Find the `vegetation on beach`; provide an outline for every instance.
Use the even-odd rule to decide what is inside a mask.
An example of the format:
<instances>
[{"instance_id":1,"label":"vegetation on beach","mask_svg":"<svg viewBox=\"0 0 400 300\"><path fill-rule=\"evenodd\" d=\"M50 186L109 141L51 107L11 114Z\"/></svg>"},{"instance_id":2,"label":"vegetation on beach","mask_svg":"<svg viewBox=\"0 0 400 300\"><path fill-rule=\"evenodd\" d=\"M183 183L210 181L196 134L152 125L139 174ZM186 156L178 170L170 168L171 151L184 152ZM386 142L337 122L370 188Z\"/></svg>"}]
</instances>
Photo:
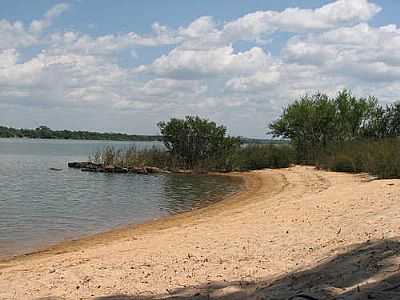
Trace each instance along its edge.
<instances>
[{"instance_id":1,"label":"vegetation on beach","mask_svg":"<svg viewBox=\"0 0 400 300\"><path fill-rule=\"evenodd\" d=\"M188 116L183 119L174 118L166 122L157 123L165 149L156 148L139 150L134 147L126 149L116 149L108 147L92 155L92 161L104 165L112 165L123 168L151 166L166 170L223 171L236 171L287 167L292 163L315 165L321 168L337 171L354 172L367 172L382 178L400 178L400 111L400 103L393 103L384 107L380 105L375 97L357 98L348 90L342 90L334 98L321 93L303 96L283 109L281 116L269 125L270 132L281 141L287 140L291 143L271 144L242 144L240 138L228 136L226 127L196 116Z\"/></svg>"},{"instance_id":2,"label":"vegetation on beach","mask_svg":"<svg viewBox=\"0 0 400 300\"><path fill-rule=\"evenodd\" d=\"M400 177L400 160L398 156L400 149L400 141L398 137L400 133L400 103L391 104L384 107L378 104L377 99L373 97L365 98L356 98L348 90L343 90L335 97L331 98L326 95L319 93L302 97L284 109L282 115L274 122L270 124L271 133L276 137L282 137L290 139L295 152L295 162L303 164L314 164L320 167L337 171L368 172L382 178L393 178Z\"/></svg>"},{"instance_id":3,"label":"vegetation on beach","mask_svg":"<svg viewBox=\"0 0 400 300\"><path fill-rule=\"evenodd\" d=\"M174 170L183 169L183 165L166 151L157 147L153 147L149 149L139 149L134 145L126 148L117 148L113 146L107 146L93 153L89 157L89 161L93 162L95 165L110 166L114 166L120 168L141 168L147 166L156 167L165 170Z\"/></svg>"},{"instance_id":4,"label":"vegetation on beach","mask_svg":"<svg viewBox=\"0 0 400 300\"><path fill-rule=\"evenodd\" d=\"M219 160L203 160L189 168L185 161L165 150L155 147L148 149L138 149L134 146L123 149L118 149L112 146L108 146L90 155L89 160L95 164L106 166L114 166L120 168L142 168L148 166L156 167L165 170L174 172L179 171L191 170L195 172L218 171L222 172L254 170L268 168L282 168L287 167L294 162L294 154L293 147L287 144L277 145L273 144L265 145L248 145L235 148L228 156L224 156Z\"/></svg>"},{"instance_id":5,"label":"vegetation on beach","mask_svg":"<svg viewBox=\"0 0 400 300\"><path fill-rule=\"evenodd\" d=\"M166 122L159 122L159 126L165 149L156 148L139 150L135 147L131 147L124 149L116 149L112 147L107 147L91 155L91 161L104 166L111 165L122 168L141 168L147 166L151 166L170 171L187 170L192 170L196 172L244 170L267 168L287 167L293 159L292 147L288 144L250 145L241 145L239 138L228 136L226 127L218 125L214 122L194 116L188 116L183 119L174 118Z\"/></svg>"},{"instance_id":6,"label":"vegetation on beach","mask_svg":"<svg viewBox=\"0 0 400 300\"><path fill-rule=\"evenodd\" d=\"M240 147L240 143L239 139L227 135L227 128L206 119L202 119L197 116L186 116L185 119L178 119L174 118L166 122L162 122L158 123L162 137L163 142L169 154L176 160L180 161L186 169L204 168L207 169L225 169L230 165L229 161L235 151Z\"/></svg>"},{"instance_id":7,"label":"vegetation on beach","mask_svg":"<svg viewBox=\"0 0 400 300\"><path fill-rule=\"evenodd\" d=\"M316 165L322 168L334 171L347 172L367 172L381 178L400 178L400 140L397 138L385 138L380 140L372 139L362 139L348 142L338 145L333 145L324 150L319 156L316 161Z\"/></svg>"}]
</instances>

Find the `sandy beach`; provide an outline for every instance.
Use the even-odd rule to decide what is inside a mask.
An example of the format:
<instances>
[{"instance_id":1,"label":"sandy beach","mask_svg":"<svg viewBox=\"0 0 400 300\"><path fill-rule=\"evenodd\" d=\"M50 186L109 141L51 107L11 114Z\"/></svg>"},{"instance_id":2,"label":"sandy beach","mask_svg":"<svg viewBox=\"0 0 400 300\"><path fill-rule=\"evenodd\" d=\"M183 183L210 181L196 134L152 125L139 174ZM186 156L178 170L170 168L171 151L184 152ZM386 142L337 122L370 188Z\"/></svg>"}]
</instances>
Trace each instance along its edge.
<instances>
[{"instance_id":1,"label":"sandy beach","mask_svg":"<svg viewBox=\"0 0 400 300\"><path fill-rule=\"evenodd\" d=\"M400 299L400 180L373 180L368 176L321 171L311 167L296 166L288 169L254 171L235 175L244 177L246 189L236 195L205 208L141 225L123 228L77 241L61 244L43 251L0 262L0 299L126 299L319 299Z\"/></svg>"}]
</instances>

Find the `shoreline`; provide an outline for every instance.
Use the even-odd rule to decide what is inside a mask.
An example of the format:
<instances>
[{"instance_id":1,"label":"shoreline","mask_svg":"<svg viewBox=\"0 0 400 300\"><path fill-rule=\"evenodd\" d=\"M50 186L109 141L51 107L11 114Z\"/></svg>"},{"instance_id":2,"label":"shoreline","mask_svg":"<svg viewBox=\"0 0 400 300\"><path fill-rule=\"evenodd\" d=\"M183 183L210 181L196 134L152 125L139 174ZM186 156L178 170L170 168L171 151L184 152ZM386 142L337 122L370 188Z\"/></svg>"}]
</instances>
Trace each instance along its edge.
<instances>
[{"instance_id":1,"label":"shoreline","mask_svg":"<svg viewBox=\"0 0 400 300\"><path fill-rule=\"evenodd\" d=\"M133 234L140 235L149 233L153 231L161 230L181 225L199 218L206 214L208 215L216 212L214 207L226 206L230 202L239 201L249 193L254 192L260 186L256 183L257 178L249 174L249 172L237 172L225 173L211 172L206 175L213 176L224 176L238 182L240 186L237 191L228 195L218 196L214 202L191 210L157 218L146 221L142 223L136 223L126 224L100 232L58 242L52 245L45 245L34 250L24 253L10 256L0 257L0 271L3 267L3 265L50 255L62 254L79 250L85 247L90 247L99 244L105 245L119 239L122 239Z\"/></svg>"},{"instance_id":2,"label":"shoreline","mask_svg":"<svg viewBox=\"0 0 400 300\"><path fill-rule=\"evenodd\" d=\"M285 169L261 170L237 175L246 177L246 189L228 200L223 200L205 208L173 216L145 224L110 232L0 264L0 299L88 299L97 300L214 299L218 300L261 299L292 299L296 295L306 295L310 299L376 299L397 300L400 296L398 281L400 277L400 237L398 196L400 192L400 180L372 180L365 174L355 174L328 172L305 166L296 166Z\"/></svg>"}]
</instances>

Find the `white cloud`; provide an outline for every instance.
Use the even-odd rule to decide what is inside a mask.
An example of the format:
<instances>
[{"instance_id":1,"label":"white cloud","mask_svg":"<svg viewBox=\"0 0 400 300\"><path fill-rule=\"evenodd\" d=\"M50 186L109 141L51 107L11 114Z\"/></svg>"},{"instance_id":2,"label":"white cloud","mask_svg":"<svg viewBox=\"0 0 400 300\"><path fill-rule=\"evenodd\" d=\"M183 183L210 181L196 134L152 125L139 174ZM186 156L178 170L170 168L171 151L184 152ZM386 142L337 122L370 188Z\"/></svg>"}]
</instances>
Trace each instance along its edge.
<instances>
[{"instance_id":1,"label":"white cloud","mask_svg":"<svg viewBox=\"0 0 400 300\"><path fill-rule=\"evenodd\" d=\"M68 4L61 3L54 6L46 13L42 19L32 21L28 27L23 23L18 21L14 22L11 22L7 20L0 20L0 49L21 48L26 48L40 43L42 31L51 25L55 18L62 14L62 13L68 9Z\"/></svg>"},{"instance_id":2,"label":"white cloud","mask_svg":"<svg viewBox=\"0 0 400 300\"><path fill-rule=\"evenodd\" d=\"M300 95L318 90L332 94L341 88L352 88L357 93L364 95L371 93L380 97L384 102L400 97L400 29L395 25L373 27L367 23L381 8L366 0L339 0L315 9L289 8L282 11L260 11L251 13L225 23L210 16L203 16L184 26L174 29L154 23L148 33L140 34L133 32L112 33L96 36L78 32L56 32L51 26L55 19L69 7L61 5L50 9L41 20L25 25L20 22L0 21L0 106L5 107L40 107L44 110L61 108L65 112L76 111L83 118L89 110L93 112L93 123L98 119L97 113L118 123L125 118L127 125L141 121L138 131L144 132L143 126L151 127L159 120L192 113L208 117L224 123L236 134L263 136L267 122L277 116L283 106ZM174 47L148 63L144 64L137 49L141 47L158 47L169 45ZM279 52L269 53L268 48L278 32L289 32L291 37ZM130 58L141 65L132 69L119 63L119 56L123 50L131 54ZM41 52L27 58L22 49L32 46L41 47ZM264 38L271 39L269 43L259 45Z\"/></svg>"},{"instance_id":3,"label":"white cloud","mask_svg":"<svg viewBox=\"0 0 400 300\"><path fill-rule=\"evenodd\" d=\"M181 39L166 27L155 23L152 27L152 33L150 34L141 36L133 32L122 34L112 34L95 37L75 32L56 33L51 35L49 43L51 44L49 50L56 54L65 53L75 53L97 55L110 55L125 49L132 49L136 47L153 47L165 45L177 44Z\"/></svg>"},{"instance_id":4,"label":"white cloud","mask_svg":"<svg viewBox=\"0 0 400 300\"><path fill-rule=\"evenodd\" d=\"M69 9L69 5L65 3L59 3L48 10L42 19L32 21L30 25L30 31L36 34L40 33L47 28L52 24L53 20Z\"/></svg>"},{"instance_id":5,"label":"white cloud","mask_svg":"<svg viewBox=\"0 0 400 300\"><path fill-rule=\"evenodd\" d=\"M400 34L400 30L394 25L389 25L376 28L372 27L365 23L361 23L352 27L345 27L332 30L317 34L311 34L304 36L300 36L290 39L286 47L283 51L284 57L287 62L309 65L317 65L325 72L329 74L346 76L356 79L366 81L387 81L400 80Z\"/></svg>"},{"instance_id":6,"label":"white cloud","mask_svg":"<svg viewBox=\"0 0 400 300\"><path fill-rule=\"evenodd\" d=\"M248 14L236 20L226 23L218 33L215 29L215 25L210 18L201 18L191 24L188 28L195 28L199 31L198 27L202 26L208 30L202 33L206 33L206 38L205 42L219 43L229 43L241 40L256 40L260 39L265 35L278 31L282 31L295 33L313 30L324 30L348 24L352 24L363 21L367 21L381 10L380 7L365 0L340 0L315 9L310 9L290 8L286 9L281 12L275 11L259 11Z\"/></svg>"},{"instance_id":7,"label":"white cloud","mask_svg":"<svg viewBox=\"0 0 400 300\"><path fill-rule=\"evenodd\" d=\"M13 23L6 20L0 20L0 50L3 49L15 48L24 47L28 47L33 45L39 41L36 36L26 30L23 23L18 21Z\"/></svg>"},{"instance_id":8,"label":"white cloud","mask_svg":"<svg viewBox=\"0 0 400 300\"><path fill-rule=\"evenodd\" d=\"M216 25L212 17L210 16L204 16L199 18L194 21L187 27L182 27L179 29L179 33L187 38L202 38L206 35L212 34L217 32Z\"/></svg>"},{"instance_id":9,"label":"white cloud","mask_svg":"<svg viewBox=\"0 0 400 300\"><path fill-rule=\"evenodd\" d=\"M231 79L226 82L226 87L227 91L242 92L250 92L254 93L260 90L264 90L268 88L275 84L278 84L280 79L281 75L278 69L274 70L268 70L267 72L259 71L252 75L251 76L234 78Z\"/></svg>"},{"instance_id":10,"label":"white cloud","mask_svg":"<svg viewBox=\"0 0 400 300\"><path fill-rule=\"evenodd\" d=\"M235 53L232 45L223 47L206 49L189 49L178 47L171 51L168 55L164 55L157 59L150 65L138 67L136 71L140 73L147 73L154 74L159 76L183 79L187 79L211 77L221 76L228 77L237 74L251 74L257 71L261 68L268 67L272 62L272 58L259 47L253 47L247 51Z\"/></svg>"}]
</instances>

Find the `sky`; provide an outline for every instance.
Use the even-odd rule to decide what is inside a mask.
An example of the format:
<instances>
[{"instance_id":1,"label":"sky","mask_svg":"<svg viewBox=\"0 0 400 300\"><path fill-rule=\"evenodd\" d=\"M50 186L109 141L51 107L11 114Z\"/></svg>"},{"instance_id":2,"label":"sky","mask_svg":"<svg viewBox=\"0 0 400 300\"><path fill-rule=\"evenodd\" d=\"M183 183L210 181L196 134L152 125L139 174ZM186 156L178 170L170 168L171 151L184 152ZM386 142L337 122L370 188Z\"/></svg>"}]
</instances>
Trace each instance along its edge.
<instances>
[{"instance_id":1,"label":"sky","mask_svg":"<svg viewBox=\"0 0 400 300\"><path fill-rule=\"evenodd\" d=\"M54 129L86 130L123 132L137 134L158 134L157 122L187 115L198 115L228 126L229 134L261 138L266 136L269 122L278 118L284 107L303 95L319 91L334 96L340 89L348 88L358 97L376 96L382 104L400 100L400 33L399 22L400 0L346 0L328 1L306 0L242 0L238 1L226 0L149 0L143 1L75 0L67 1L43 0L0 0L0 124L20 128L34 128L44 124Z\"/></svg>"}]
</instances>

